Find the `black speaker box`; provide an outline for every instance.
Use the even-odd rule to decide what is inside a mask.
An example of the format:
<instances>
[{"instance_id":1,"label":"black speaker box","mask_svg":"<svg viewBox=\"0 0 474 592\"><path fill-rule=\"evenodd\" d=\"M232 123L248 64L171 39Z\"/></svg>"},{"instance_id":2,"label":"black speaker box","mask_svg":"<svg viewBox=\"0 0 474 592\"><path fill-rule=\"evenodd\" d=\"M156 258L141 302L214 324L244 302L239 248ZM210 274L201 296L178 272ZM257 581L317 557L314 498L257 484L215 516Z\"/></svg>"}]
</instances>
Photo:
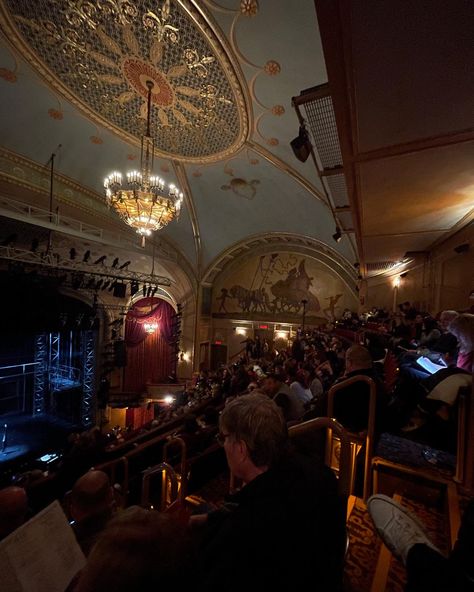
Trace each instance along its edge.
<instances>
[{"instance_id":1,"label":"black speaker box","mask_svg":"<svg viewBox=\"0 0 474 592\"><path fill-rule=\"evenodd\" d=\"M125 341L119 340L114 342L114 362L115 366L120 368L125 367L127 363L126 348Z\"/></svg>"}]
</instances>

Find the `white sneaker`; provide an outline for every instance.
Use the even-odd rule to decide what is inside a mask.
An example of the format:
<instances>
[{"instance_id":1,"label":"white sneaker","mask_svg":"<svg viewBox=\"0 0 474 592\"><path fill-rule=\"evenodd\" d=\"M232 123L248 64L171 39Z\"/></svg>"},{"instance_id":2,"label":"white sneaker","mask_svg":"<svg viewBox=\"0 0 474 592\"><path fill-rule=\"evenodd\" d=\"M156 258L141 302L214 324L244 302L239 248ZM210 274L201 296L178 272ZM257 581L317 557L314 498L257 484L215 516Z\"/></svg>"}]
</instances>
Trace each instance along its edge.
<instances>
[{"instance_id":1,"label":"white sneaker","mask_svg":"<svg viewBox=\"0 0 474 592\"><path fill-rule=\"evenodd\" d=\"M423 526L418 521L418 520L401 505L388 496L382 494L378 494L370 497L367 502L367 508L377 531L387 547L406 564L406 559L409 551L412 546L419 543L424 544L441 553L431 542L424 532Z\"/></svg>"}]
</instances>

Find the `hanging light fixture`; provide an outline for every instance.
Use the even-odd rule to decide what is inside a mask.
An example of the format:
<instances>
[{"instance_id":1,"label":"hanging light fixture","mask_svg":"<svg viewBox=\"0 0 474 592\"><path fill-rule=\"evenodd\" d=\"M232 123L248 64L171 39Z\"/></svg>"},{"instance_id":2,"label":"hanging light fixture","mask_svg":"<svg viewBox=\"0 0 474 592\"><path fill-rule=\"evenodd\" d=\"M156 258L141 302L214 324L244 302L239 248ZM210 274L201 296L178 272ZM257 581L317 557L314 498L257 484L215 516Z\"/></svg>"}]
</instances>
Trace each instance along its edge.
<instances>
[{"instance_id":1,"label":"hanging light fixture","mask_svg":"<svg viewBox=\"0 0 474 592\"><path fill-rule=\"evenodd\" d=\"M135 171L127 172L126 181L122 185L122 175L118 172L111 173L104 182L107 203L114 208L122 219L142 236L142 246L144 246L145 237L150 236L152 232L161 229L174 219L178 218L184 194L173 184L166 185L162 178L152 175L154 148L154 142L150 133L151 105L151 95L154 84L152 80L147 80L146 85L148 89L147 106L147 120L146 135L142 136L141 147L141 172Z\"/></svg>"},{"instance_id":2,"label":"hanging light fixture","mask_svg":"<svg viewBox=\"0 0 474 592\"><path fill-rule=\"evenodd\" d=\"M153 321L152 322L148 322L144 323L144 329L147 334L152 334L158 329L158 325L157 322Z\"/></svg>"}]
</instances>

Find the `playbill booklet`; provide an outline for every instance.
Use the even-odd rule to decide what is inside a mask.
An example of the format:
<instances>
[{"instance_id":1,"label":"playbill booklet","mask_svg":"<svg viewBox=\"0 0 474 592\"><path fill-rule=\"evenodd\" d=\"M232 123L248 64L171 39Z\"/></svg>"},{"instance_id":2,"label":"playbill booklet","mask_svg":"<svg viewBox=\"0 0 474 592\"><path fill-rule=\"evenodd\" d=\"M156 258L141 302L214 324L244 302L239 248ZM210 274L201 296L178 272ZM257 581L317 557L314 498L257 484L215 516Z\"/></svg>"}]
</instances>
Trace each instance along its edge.
<instances>
[{"instance_id":1,"label":"playbill booklet","mask_svg":"<svg viewBox=\"0 0 474 592\"><path fill-rule=\"evenodd\" d=\"M2 592L64 592L76 574L84 567L86 560L77 542L74 534L58 501L55 501L0 542L0 560L1 588Z\"/></svg>"}]
</instances>

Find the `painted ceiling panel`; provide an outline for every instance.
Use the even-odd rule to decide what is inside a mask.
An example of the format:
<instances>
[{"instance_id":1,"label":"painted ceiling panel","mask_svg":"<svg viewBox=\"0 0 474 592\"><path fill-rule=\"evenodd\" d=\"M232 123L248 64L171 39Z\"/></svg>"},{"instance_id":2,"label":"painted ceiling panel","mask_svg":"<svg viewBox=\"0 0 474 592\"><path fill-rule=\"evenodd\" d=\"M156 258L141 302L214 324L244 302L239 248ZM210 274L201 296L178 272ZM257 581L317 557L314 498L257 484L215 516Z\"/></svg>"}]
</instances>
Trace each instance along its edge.
<instances>
[{"instance_id":1,"label":"painted ceiling panel","mask_svg":"<svg viewBox=\"0 0 474 592\"><path fill-rule=\"evenodd\" d=\"M329 244L350 260L354 257L346 237L338 245L331 239L335 229L334 222L327 207L301 187L296 181L266 161L261 160L249 170L245 161L235 158L224 166L214 165L203 167L201 174L194 183L194 196L200 222L203 245L204 264L208 264L227 246L238 242L242 237L269 232L289 232L311 236Z\"/></svg>"}]
</instances>

